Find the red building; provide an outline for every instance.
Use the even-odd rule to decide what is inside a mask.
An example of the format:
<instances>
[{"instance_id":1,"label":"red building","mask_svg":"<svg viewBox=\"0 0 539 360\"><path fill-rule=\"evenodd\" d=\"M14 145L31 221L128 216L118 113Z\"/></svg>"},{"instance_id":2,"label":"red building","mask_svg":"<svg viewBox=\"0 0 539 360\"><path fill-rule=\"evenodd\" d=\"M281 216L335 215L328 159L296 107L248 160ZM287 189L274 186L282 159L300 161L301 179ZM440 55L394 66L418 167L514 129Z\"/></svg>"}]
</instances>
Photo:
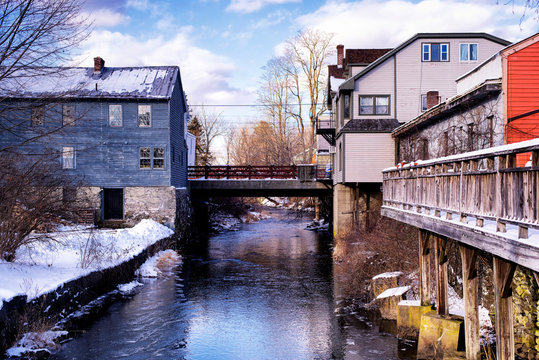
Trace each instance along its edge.
<instances>
[{"instance_id":1,"label":"red building","mask_svg":"<svg viewBox=\"0 0 539 360\"><path fill-rule=\"evenodd\" d=\"M539 33L508 47L501 52L502 58L502 86L504 101L504 117L506 128L505 143L514 143L539 137ZM518 165L521 166L527 162L528 158L522 155L518 160Z\"/></svg>"}]
</instances>

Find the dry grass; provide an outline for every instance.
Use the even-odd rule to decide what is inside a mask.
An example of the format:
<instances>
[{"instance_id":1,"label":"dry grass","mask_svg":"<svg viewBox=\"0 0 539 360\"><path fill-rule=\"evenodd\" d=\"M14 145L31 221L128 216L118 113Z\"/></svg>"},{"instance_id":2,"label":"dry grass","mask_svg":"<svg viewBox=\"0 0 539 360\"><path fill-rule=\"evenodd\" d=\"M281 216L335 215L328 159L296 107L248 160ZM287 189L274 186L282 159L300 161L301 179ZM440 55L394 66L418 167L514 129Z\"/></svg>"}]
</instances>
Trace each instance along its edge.
<instances>
[{"instance_id":1,"label":"dry grass","mask_svg":"<svg viewBox=\"0 0 539 360\"><path fill-rule=\"evenodd\" d=\"M159 272L169 272L171 271L179 265L181 261L181 257L175 251L169 250L171 251L166 251L161 254L158 259L156 263L156 267L161 271Z\"/></svg>"},{"instance_id":2,"label":"dry grass","mask_svg":"<svg viewBox=\"0 0 539 360\"><path fill-rule=\"evenodd\" d=\"M418 268L418 236L417 229L396 221L380 216L370 231L357 230L335 240L334 259L337 265L335 271L342 295L347 298L360 300L366 302L371 301L370 282L372 277L381 273L393 271L402 271L406 273L413 273Z\"/></svg>"}]
</instances>

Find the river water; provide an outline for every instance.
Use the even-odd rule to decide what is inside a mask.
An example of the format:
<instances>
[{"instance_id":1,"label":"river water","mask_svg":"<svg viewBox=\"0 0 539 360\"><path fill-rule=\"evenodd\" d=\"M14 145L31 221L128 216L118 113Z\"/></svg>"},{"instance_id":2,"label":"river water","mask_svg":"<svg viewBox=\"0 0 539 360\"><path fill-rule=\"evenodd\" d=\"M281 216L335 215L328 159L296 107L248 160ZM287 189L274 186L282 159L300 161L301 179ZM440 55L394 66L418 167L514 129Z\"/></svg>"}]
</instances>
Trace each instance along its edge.
<instances>
[{"instance_id":1,"label":"river water","mask_svg":"<svg viewBox=\"0 0 539 360\"><path fill-rule=\"evenodd\" d=\"M239 231L223 233L212 237L199 254L185 259L182 268L169 277L147 282L134 298L113 304L101 319L90 324L85 332L63 346L53 359L289 359L407 359L412 358L400 349L394 336L380 332L368 319L357 314L341 315L337 308L343 303L333 294L338 293L338 284L334 284L330 237L304 230L309 220L296 218L292 213L274 210L271 218L255 223L242 225Z\"/></svg>"}]
</instances>

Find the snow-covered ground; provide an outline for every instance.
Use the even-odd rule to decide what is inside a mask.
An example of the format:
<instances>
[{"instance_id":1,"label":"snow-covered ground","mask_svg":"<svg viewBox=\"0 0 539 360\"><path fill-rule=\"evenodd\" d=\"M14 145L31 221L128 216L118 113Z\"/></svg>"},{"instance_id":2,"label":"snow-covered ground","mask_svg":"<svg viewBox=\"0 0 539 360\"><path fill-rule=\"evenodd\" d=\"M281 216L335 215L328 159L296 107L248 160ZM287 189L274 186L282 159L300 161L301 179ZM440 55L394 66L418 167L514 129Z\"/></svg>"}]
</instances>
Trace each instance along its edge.
<instances>
[{"instance_id":1,"label":"snow-covered ground","mask_svg":"<svg viewBox=\"0 0 539 360\"><path fill-rule=\"evenodd\" d=\"M270 216L262 213L253 211L249 211L248 213L240 218L233 216L233 215L221 212L212 217L212 231L217 233L225 231L238 231L240 223L250 223L269 218Z\"/></svg>"},{"instance_id":2,"label":"snow-covered ground","mask_svg":"<svg viewBox=\"0 0 539 360\"><path fill-rule=\"evenodd\" d=\"M124 229L100 229L77 226L59 226L57 232L47 234L54 240L46 243L37 243L20 248L16 254L16 260L12 262L0 261L0 300L7 300L18 294L26 294L30 300L42 294L52 291L68 281L78 278L96 270L112 267L135 256L150 245L173 234L172 230L152 220L145 219L132 228Z\"/></svg>"},{"instance_id":3,"label":"snow-covered ground","mask_svg":"<svg viewBox=\"0 0 539 360\"><path fill-rule=\"evenodd\" d=\"M31 356L30 353L36 355L40 353L46 354L50 354L52 350L58 348L58 342L68 337L69 335L68 331L62 330L49 330L41 332L30 332L23 335L16 345L7 350L6 355L16 358ZM181 257L173 250L165 250L157 253L146 261L133 275L140 277L157 277L171 273L182 262ZM130 295L134 294L137 288L144 284L134 279L132 282L118 285L118 291L123 295ZM86 311L82 308L71 315L78 316ZM153 225L148 222L146 229L151 229ZM87 307L92 305L88 303ZM142 230L140 227L137 231ZM95 302L99 302L98 298Z\"/></svg>"}]
</instances>

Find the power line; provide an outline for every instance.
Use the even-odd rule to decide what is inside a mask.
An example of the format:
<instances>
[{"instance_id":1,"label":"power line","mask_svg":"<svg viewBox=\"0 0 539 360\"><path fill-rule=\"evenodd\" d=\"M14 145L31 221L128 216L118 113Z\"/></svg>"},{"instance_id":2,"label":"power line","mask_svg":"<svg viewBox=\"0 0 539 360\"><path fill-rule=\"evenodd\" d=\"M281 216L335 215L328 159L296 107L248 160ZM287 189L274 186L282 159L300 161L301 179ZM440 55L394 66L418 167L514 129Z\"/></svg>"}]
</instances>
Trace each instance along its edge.
<instances>
[{"instance_id":1,"label":"power line","mask_svg":"<svg viewBox=\"0 0 539 360\"><path fill-rule=\"evenodd\" d=\"M298 105L307 106L313 105L309 103L305 103L303 104L292 104L282 105L260 104L188 104L188 106L209 107L262 107L266 107L281 106L285 107L286 106L300 106ZM318 103L314 105L323 105L323 103Z\"/></svg>"}]
</instances>

